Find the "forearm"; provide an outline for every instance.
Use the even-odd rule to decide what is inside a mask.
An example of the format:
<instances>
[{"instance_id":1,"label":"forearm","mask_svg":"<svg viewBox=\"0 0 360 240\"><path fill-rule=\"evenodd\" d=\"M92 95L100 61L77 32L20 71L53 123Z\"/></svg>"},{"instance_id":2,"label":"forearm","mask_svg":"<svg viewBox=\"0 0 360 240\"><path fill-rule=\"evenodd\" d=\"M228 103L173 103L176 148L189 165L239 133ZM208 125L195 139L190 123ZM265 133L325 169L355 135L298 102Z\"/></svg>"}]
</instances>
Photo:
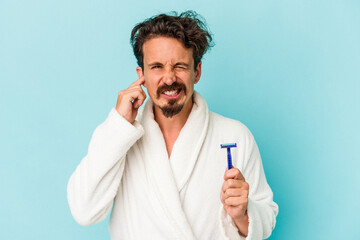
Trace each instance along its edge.
<instances>
[{"instance_id":1,"label":"forearm","mask_svg":"<svg viewBox=\"0 0 360 240\"><path fill-rule=\"evenodd\" d=\"M240 234L241 235L247 237L248 235L248 230L249 224L247 211L244 216L240 219L233 219L236 226L237 227Z\"/></svg>"},{"instance_id":2,"label":"forearm","mask_svg":"<svg viewBox=\"0 0 360 240\"><path fill-rule=\"evenodd\" d=\"M143 132L142 128L133 126L124 119L113 109L104 123L97 127L93 135L89 145L88 153L83 159L71 177L68 184L68 200L71 211L74 217L80 224L85 225L93 224L105 218L111 207L114 198L121 180L125 164L125 157L128 150L141 136Z\"/></svg>"},{"instance_id":3,"label":"forearm","mask_svg":"<svg viewBox=\"0 0 360 240\"><path fill-rule=\"evenodd\" d=\"M69 180L67 188L69 206L73 216L78 223L82 225L88 225L96 223L104 219L108 213L110 209L118 187L124 166L124 160L121 160L121 162L117 163L106 173L99 174L95 170L86 167L87 164L81 164L73 174ZM87 161L86 157L83 161Z\"/></svg>"}]
</instances>

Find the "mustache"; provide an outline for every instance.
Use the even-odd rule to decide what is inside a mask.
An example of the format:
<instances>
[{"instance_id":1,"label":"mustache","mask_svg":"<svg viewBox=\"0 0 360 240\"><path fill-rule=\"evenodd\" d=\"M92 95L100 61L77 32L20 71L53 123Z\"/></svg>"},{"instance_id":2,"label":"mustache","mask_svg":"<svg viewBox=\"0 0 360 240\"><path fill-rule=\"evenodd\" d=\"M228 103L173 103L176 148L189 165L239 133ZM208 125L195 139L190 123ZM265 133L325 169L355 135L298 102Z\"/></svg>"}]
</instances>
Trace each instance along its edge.
<instances>
[{"instance_id":1,"label":"mustache","mask_svg":"<svg viewBox=\"0 0 360 240\"><path fill-rule=\"evenodd\" d=\"M186 95L186 92L187 90L185 84L183 83L174 82L172 85L166 85L160 86L157 90L157 98L160 98L161 93L165 91L169 91L178 90L178 89L183 90Z\"/></svg>"}]
</instances>

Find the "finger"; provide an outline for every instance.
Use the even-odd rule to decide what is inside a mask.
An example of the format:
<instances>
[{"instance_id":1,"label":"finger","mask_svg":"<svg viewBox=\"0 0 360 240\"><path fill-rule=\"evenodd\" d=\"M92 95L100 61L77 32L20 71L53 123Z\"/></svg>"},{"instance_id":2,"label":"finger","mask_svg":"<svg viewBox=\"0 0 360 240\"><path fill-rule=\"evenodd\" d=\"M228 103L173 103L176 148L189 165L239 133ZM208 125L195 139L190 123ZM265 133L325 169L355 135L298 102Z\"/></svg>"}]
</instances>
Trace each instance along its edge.
<instances>
[{"instance_id":1,"label":"finger","mask_svg":"<svg viewBox=\"0 0 360 240\"><path fill-rule=\"evenodd\" d=\"M133 107L134 105L134 108L138 108L142 105L146 98L147 97L145 93L141 87L140 88L141 97L139 97L136 99L135 99L134 103Z\"/></svg>"},{"instance_id":2,"label":"finger","mask_svg":"<svg viewBox=\"0 0 360 240\"><path fill-rule=\"evenodd\" d=\"M248 195L249 191L247 189L241 188L228 188L223 194L224 199L231 197L242 197L240 196L248 197Z\"/></svg>"},{"instance_id":3,"label":"finger","mask_svg":"<svg viewBox=\"0 0 360 240\"><path fill-rule=\"evenodd\" d=\"M248 184L243 180L233 179L229 179L227 180L223 183L222 190L225 192L227 189L232 188L240 188L244 189L248 188Z\"/></svg>"},{"instance_id":4,"label":"finger","mask_svg":"<svg viewBox=\"0 0 360 240\"><path fill-rule=\"evenodd\" d=\"M238 168L232 168L230 169L225 171L224 178L225 181L229 179L234 179L245 180L244 176L242 174Z\"/></svg>"},{"instance_id":5,"label":"finger","mask_svg":"<svg viewBox=\"0 0 360 240\"><path fill-rule=\"evenodd\" d=\"M143 103L145 101L146 95L143 97L135 99L134 104L133 102L133 107L136 109L140 107Z\"/></svg>"},{"instance_id":6,"label":"finger","mask_svg":"<svg viewBox=\"0 0 360 240\"><path fill-rule=\"evenodd\" d=\"M146 95L142 87L140 86L142 85L133 85L131 86L127 89L124 91L128 92L132 92L135 91L135 92L139 91L140 93L143 97L144 98L134 98L136 99L140 99L142 100L139 106L144 102L142 101L146 99ZM130 100L132 101L135 99Z\"/></svg>"},{"instance_id":7,"label":"finger","mask_svg":"<svg viewBox=\"0 0 360 240\"><path fill-rule=\"evenodd\" d=\"M121 96L120 96L118 101L122 101L129 102L132 104L139 99L141 101L143 101L146 97L145 93L142 93L143 91L139 89L129 89L131 90L127 90L121 93Z\"/></svg>"},{"instance_id":8,"label":"finger","mask_svg":"<svg viewBox=\"0 0 360 240\"><path fill-rule=\"evenodd\" d=\"M144 84L145 80L144 76L141 77L130 85L129 88L135 86L139 86L143 84Z\"/></svg>"},{"instance_id":9,"label":"finger","mask_svg":"<svg viewBox=\"0 0 360 240\"><path fill-rule=\"evenodd\" d=\"M247 206L247 198L243 197L230 197L224 200L224 201L226 205L232 206L237 207L235 206L240 206L242 205Z\"/></svg>"},{"instance_id":10,"label":"finger","mask_svg":"<svg viewBox=\"0 0 360 240\"><path fill-rule=\"evenodd\" d=\"M230 188L226 189L224 193L224 197L225 199L231 197L237 197L241 196L244 190L240 188Z\"/></svg>"},{"instance_id":11,"label":"finger","mask_svg":"<svg viewBox=\"0 0 360 240\"><path fill-rule=\"evenodd\" d=\"M132 87L127 89L123 91L121 91L122 96L128 100L132 101L136 98L138 98L141 94L143 98L146 98L146 95L141 86L134 86Z\"/></svg>"},{"instance_id":12,"label":"finger","mask_svg":"<svg viewBox=\"0 0 360 240\"><path fill-rule=\"evenodd\" d=\"M138 94L138 97L134 99L133 103L133 107L136 109L140 107L142 105L146 98L146 94L142 92L139 96Z\"/></svg>"},{"instance_id":13,"label":"finger","mask_svg":"<svg viewBox=\"0 0 360 240\"><path fill-rule=\"evenodd\" d=\"M229 178L240 179L244 179L243 175L242 174L238 168L232 168L230 169L225 171L224 178L224 180L231 179Z\"/></svg>"},{"instance_id":14,"label":"finger","mask_svg":"<svg viewBox=\"0 0 360 240\"><path fill-rule=\"evenodd\" d=\"M127 90L126 88L125 92L138 91L142 92L144 95L145 93L143 89L140 85L132 85L134 86L130 86Z\"/></svg>"},{"instance_id":15,"label":"finger","mask_svg":"<svg viewBox=\"0 0 360 240\"><path fill-rule=\"evenodd\" d=\"M220 199L223 204L224 204L224 199L225 201L224 194L224 193L221 189L220 194Z\"/></svg>"},{"instance_id":16,"label":"finger","mask_svg":"<svg viewBox=\"0 0 360 240\"><path fill-rule=\"evenodd\" d=\"M146 98L146 95L142 87L137 85L135 86L129 87L127 90L126 88L126 92L138 92L143 95L144 98Z\"/></svg>"}]
</instances>

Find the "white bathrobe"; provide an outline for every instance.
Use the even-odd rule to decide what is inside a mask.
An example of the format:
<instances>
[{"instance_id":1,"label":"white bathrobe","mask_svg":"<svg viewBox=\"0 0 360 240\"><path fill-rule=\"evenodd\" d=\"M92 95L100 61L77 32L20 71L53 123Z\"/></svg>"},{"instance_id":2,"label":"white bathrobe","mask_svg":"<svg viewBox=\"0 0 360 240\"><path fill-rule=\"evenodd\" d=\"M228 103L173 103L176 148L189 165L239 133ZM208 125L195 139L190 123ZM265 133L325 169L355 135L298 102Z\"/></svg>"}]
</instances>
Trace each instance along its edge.
<instances>
[{"instance_id":1,"label":"white bathrobe","mask_svg":"<svg viewBox=\"0 0 360 240\"><path fill-rule=\"evenodd\" d=\"M273 200L273 194L266 180L258 148L250 131L240 122L209 112L206 102L201 95L195 92L193 108L173 147L172 152L169 159L162 133L153 115L153 104L151 99L146 102L145 107L140 110L134 124L129 123L113 108L105 121L95 129L87 153L68 182L68 200L73 217L79 224L88 225L96 223L104 219L113 206L109 226L110 234L112 240L153 239L182 239L186 240L197 239L245 239L239 233L233 221L224 209L220 200L220 191L224 181L223 177L227 166L227 149L220 149L220 143L237 143L237 148L232 148L233 165L241 171L249 185L248 211L249 221L249 230L247 239L263 239L269 237L275 225L278 206Z\"/></svg>"}]
</instances>

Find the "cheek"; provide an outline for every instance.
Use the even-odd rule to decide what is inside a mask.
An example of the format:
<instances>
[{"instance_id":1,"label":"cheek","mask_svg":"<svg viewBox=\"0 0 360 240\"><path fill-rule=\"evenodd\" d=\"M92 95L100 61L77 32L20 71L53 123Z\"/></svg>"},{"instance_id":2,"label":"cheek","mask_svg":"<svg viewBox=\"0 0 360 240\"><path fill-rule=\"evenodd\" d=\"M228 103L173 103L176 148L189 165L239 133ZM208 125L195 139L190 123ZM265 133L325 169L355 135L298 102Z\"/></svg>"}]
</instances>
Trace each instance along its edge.
<instances>
[{"instance_id":1,"label":"cheek","mask_svg":"<svg viewBox=\"0 0 360 240\"><path fill-rule=\"evenodd\" d=\"M155 83L148 81L147 83L146 81L146 86L145 85L144 83L144 87L146 87L147 91L149 96L151 96L152 97L156 95L157 87Z\"/></svg>"},{"instance_id":2,"label":"cheek","mask_svg":"<svg viewBox=\"0 0 360 240\"><path fill-rule=\"evenodd\" d=\"M144 76L145 80L143 85L146 89L147 87L148 92L152 87L152 80L151 75L147 74L144 74Z\"/></svg>"}]
</instances>

